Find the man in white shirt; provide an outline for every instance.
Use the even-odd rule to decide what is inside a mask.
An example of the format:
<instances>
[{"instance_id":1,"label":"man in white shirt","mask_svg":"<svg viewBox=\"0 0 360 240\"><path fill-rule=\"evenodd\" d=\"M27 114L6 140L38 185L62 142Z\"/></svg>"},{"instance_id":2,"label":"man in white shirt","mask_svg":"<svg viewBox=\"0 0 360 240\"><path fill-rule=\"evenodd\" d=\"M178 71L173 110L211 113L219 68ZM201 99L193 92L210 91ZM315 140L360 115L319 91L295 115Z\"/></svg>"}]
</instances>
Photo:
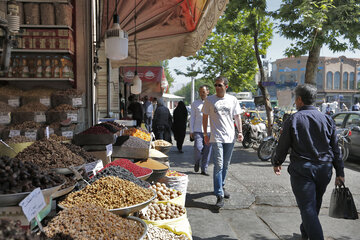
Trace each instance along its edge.
<instances>
[{"instance_id":1,"label":"man in white shirt","mask_svg":"<svg viewBox=\"0 0 360 240\"><path fill-rule=\"evenodd\" d=\"M198 172L201 164L201 174L206 176L210 176L208 175L207 170L210 158L211 152L211 145L204 144L204 137L202 125L203 115L201 111L203 106L204 101L208 95L209 91L208 86L202 85L199 89L199 95L201 99L196 100L192 103L191 107L190 126L190 138L194 140L194 161L195 159L194 172ZM210 134L210 129L208 126L206 134Z\"/></svg>"},{"instance_id":2,"label":"man in white shirt","mask_svg":"<svg viewBox=\"0 0 360 240\"><path fill-rule=\"evenodd\" d=\"M224 198L230 198L230 194L226 192L224 188L227 171L231 160L235 139L234 119L239 132L237 137L239 141L243 140L241 119L240 115L242 111L236 97L225 93L228 87L228 79L221 76L215 79L215 84L216 94L206 98L202 109L203 115L204 140L206 145L211 144L212 148L212 152L211 156L214 163L214 174L213 178L214 188L214 194L216 195L217 199L215 206L218 210L224 206ZM211 134L210 138L205 132L208 126L208 118L210 118Z\"/></svg>"}]
</instances>

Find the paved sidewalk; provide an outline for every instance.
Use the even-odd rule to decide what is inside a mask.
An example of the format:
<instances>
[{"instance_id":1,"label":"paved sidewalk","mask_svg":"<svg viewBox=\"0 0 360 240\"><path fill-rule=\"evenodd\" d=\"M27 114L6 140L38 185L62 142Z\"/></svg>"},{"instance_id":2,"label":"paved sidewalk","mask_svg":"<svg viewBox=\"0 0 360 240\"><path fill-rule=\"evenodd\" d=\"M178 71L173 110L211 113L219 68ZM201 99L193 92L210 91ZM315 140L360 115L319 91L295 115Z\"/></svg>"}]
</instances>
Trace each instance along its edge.
<instances>
[{"instance_id":1,"label":"paved sidewalk","mask_svg":"<svg viewBox=\"0 0 360 240\"><path fill-rule=\"evenodd\" d=\"M186 173L190 177L187 191L186 206L194 240L202 239L225 240L241 239L246 240L255 239L259 240L288 239L301 239L299 225L301 221L298 208L290 186L289 175L287 171L288 161L284 165L281 176L274 175L270 162L260 162L255 151L251 149L243 149L240 143L236 143L230 168L227 176L226 188L231 194L231 198L225 201L225 207L218 213L213 209L216 199L212 192L213 188L212 178L213 164L209 168L210 177L193 172L193 144L188 140L189 136L187 134L183 149L184 153L179 153L174 146L169 153L171 169ZM328 217L329 202L334 180L332 180L324 197L320 217L325 236L338 240L360 240L360 220L352 220L336 219ZM355 164L345 164L346 183L353 195L360 213L360 166Z\"/></svg>"}]
</instances>

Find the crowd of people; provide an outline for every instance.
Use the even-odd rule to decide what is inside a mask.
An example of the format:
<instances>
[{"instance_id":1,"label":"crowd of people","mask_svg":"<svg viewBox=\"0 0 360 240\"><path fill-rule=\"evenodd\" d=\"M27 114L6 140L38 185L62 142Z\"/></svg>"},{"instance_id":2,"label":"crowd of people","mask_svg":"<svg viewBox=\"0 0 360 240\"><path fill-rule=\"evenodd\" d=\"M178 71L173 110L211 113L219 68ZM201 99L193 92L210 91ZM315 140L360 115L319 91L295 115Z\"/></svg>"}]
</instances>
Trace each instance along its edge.
<instances>
[{"instance_id":1,"label":"crowd of people","mask_svg":"<svg viewBox=\"0 0 360 240\"><path fill-rule=\"evenodd\" d=\"M275 154L272 159L273 170L276 175L281 175L281 167L290 150L290 164L288 168L292 188L299 208L302 221L300 228L302 239L324 239L322 228L318 216L321 206L323 196L332 176L332 168L335 168L335 185L340 185L345 181L344 174L344 166L341 159L336 134L335 122L328 114L320 112L314 105L316 100L316 86L305 84L296 87L294 93L297 112L291 115L283 124L283 128ZM194 142L194 171L209 177L208 166L210 161L214 164L213 175L213 191L216 198L215 208L219 210L224 207L225 203L224 199L230 198L230 193L225 190L226 175L230 166L234 145L236 138L239 142L243 141L241 115L242 111L236 97L226 93L228 86L228 79L224 77L219 77L214 80L215 95L208 96L210 87L203 85L198 90L200 99L193 102L191 106L190 125L190 140ZM181 154L186 132L186 127L188 112L183 101L179 101L172 116L161 98L154 104L145 96L143 106L132 102L129 106L138 125L144 119L147 130L154 132L156 138L172 142L171 137L173 131L177 149ZM238 136L234 135L236 126ZM133 113L139 110L139 114Z\"/></svg>"}]
</instances>

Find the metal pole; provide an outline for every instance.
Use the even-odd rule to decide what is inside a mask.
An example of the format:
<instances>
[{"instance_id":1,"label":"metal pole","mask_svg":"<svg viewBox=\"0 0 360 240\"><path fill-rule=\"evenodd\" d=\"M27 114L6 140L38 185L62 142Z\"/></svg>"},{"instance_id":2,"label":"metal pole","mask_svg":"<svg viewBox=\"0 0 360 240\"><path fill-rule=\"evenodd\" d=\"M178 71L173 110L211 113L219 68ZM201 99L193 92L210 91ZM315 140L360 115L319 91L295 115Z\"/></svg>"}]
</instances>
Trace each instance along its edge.
<instances>
[{"instance_id":1,"label":"metal pole","mask_svg":"<svg viewBox=\"0 0 360 240\"><path fill-rule=\"evenodd\" d=\"M111 84L110 86L111 82L111 68L110 59L107 59L107 116L105 117L110 118L111 106Z\"/></svg>"},{"instance_id":2,"label":"metal pole","mask_svg":"<svg viewBox=\"0 0 360 240\"><path fill-rule=\"evenodd\" d=\"M192 104L195 100L195 80L194 76L191 76L191 102ZM192 63L191 66L191 71L193 71L193 69L196 64L197 63Z\"/></svg>"}]
</instances>

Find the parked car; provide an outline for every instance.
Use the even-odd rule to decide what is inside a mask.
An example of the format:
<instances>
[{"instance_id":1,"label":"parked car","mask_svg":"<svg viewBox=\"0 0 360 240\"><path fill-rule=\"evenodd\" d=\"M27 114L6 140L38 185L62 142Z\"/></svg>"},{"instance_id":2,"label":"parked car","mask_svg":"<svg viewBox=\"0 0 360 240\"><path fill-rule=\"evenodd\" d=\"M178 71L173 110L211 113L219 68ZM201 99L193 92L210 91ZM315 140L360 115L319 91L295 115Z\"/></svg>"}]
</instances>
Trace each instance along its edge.
<instances>
[{"instance_id":1,"label":"parked car","mask_svg":"<svg viewBox=\"0 0 360 240\"><path fill-rule=\"evenodd\" d=\"M335 122L337 130L348 129L352 130L351 131L351 135L349 136L350 140L350 156L359 157L360 157L360 111L351 111L347 112L343 112L337 113L332 116Z\"/></svg>"}]
</instances>

